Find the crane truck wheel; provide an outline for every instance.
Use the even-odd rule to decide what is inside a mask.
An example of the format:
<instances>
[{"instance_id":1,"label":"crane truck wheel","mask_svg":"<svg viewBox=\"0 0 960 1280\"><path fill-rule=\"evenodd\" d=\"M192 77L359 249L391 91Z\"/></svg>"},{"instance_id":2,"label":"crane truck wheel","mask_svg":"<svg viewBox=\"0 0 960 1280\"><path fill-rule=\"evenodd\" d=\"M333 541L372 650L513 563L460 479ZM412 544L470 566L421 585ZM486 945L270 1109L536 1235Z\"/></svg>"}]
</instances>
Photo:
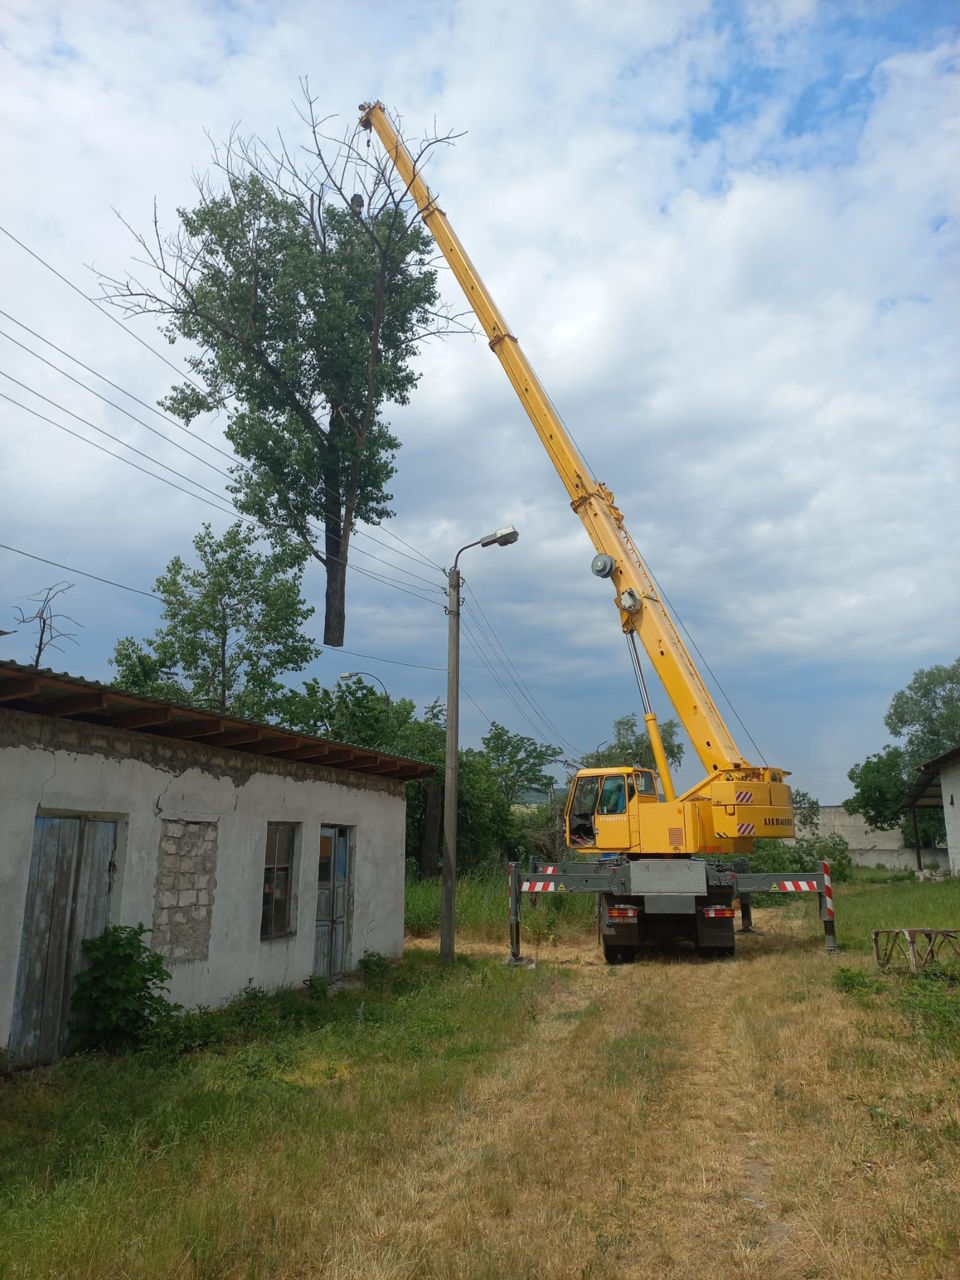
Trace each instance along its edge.
<instances>
[{"instance_id":1,"label":"crane truck wheel","mask_svg":"<svg viewBox=\"0 0 960 1280\"><path fill-rule=\"evenodd\" d=\"M605 962L611 965L632 962L636 957L638 948L634 946L621 944L609 943L604 938L603 943L603 951Z\"/></svg>"}]
</instances>

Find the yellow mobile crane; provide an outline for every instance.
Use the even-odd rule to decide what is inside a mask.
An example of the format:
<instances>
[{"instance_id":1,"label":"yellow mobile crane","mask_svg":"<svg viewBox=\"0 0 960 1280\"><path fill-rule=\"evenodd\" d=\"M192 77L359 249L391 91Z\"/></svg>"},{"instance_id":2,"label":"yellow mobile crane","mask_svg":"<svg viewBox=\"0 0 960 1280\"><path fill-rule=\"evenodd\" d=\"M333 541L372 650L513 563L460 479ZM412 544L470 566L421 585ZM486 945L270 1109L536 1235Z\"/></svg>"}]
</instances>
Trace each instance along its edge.
<instances>
[{"instance_id":1,"label":"yellow mobile crane","mask_svg":"<svg viewBox=\"0 0 960 1280\"><path fill-rule=\"evenodd\" d=\"M517 340L506 323L380 102L360 104L360 126L376 133L465 294L560 477L596 551L591 571L612 583L623 630L629 642L657 771L626 767L580 769L573 782L566 806L567 846L580 852L600 855L604 866L591 873L552 868L516 885L531 892L560 888L603 893L606 905L601 922L607 958L624 958L642 943L679 935L716 951L733 951L733 893L768 885L739 883L729 864L709 864L709 856L751 853L755 836L794 836L792 797L784 770L751 764L742 756L689 654L628 531L610 490L591 476ZM677 796L635 645L639 638L707 774L704 780Z\"/></svg>"}]
</instances>

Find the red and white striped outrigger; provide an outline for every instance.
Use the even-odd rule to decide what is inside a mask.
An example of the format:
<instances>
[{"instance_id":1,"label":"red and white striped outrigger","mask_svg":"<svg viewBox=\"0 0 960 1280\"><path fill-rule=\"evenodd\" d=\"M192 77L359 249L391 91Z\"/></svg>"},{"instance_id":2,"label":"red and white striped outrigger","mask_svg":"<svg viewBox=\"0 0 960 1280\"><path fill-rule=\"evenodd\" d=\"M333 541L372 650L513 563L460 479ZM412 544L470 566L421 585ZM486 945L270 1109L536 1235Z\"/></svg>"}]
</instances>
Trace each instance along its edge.
<instances>
[{"instance_id":1,"label":"red and white striped outrigger","mask_svg":"<svg viewBox=\"0 0 960 1280\"><path fill-rule=\"evenodd\" d=\"M631 895L629 864L625 859L617 858L591 866L580 863L553 864L540 867L534 862L528 874L521 872L517 863L509 863L510 957L514 963L520 960L520 900L523 893L569 892ZM802 878L784 879L782 873L759 873L730 870L724 874L732 878L734 895L740 902L741 932L752 932L752 894L761 892L818 893L819 913L824 928L825 948L828 953L836 953L835 917L829 864L823 861L819 872L804 874ZM733 913L727 908L708 904L701 909L706 916L725 916Z\"/></svg>"}]
</instances>

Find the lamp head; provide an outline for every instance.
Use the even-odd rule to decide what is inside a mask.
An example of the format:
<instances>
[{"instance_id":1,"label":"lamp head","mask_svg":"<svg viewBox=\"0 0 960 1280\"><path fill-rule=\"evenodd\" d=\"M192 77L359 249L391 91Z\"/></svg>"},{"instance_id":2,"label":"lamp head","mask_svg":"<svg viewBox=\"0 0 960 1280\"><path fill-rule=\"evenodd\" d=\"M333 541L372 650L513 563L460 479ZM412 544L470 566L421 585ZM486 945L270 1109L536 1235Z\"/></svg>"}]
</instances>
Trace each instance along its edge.
<instances>
[{"instance_id":1,"label":"lamp head","mask_svg":"<svg viewBox=\"0 0 960 1280\"><path fill-rule=\"evenodd\" d=\"M480 546L485 547L495 544L503 546L508 545L517 541L519 537L518 530L513 526L507 526L496 530L492 533L487 535L480 540Z\"/></svg>"}]
</instances>

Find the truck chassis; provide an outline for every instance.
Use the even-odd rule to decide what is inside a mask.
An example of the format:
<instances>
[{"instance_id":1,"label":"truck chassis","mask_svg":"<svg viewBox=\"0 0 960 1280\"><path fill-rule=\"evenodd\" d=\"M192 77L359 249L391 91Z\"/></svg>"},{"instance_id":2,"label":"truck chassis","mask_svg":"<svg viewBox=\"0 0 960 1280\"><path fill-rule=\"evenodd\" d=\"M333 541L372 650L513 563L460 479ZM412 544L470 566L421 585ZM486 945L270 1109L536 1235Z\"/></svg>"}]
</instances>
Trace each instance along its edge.
<instances>
[{"instance_id":1,"label":"truck chassis","mask_svg":"<svg viewBox=\"0 0 960 1280\"><path fill-rule=\"evenodd\" d=\"M817 893L827 953L836 952L835 920L829 864L822 862L820 872L796 874L750 872L741 868L743 859L734 863L691 857L660 859L614 855L592 866L572 861L546 865L533 860L525 873L516 862L509 865L510 961L519 963L522 894L563 893L589 893L597 896L600 938L608 964L630 960L648 946L676 940L691 942L702 954L719 957L735 954L735 902L739 901L742 933L752 931L752 895L758 892Z\"/></svg>"}]
</instances>

